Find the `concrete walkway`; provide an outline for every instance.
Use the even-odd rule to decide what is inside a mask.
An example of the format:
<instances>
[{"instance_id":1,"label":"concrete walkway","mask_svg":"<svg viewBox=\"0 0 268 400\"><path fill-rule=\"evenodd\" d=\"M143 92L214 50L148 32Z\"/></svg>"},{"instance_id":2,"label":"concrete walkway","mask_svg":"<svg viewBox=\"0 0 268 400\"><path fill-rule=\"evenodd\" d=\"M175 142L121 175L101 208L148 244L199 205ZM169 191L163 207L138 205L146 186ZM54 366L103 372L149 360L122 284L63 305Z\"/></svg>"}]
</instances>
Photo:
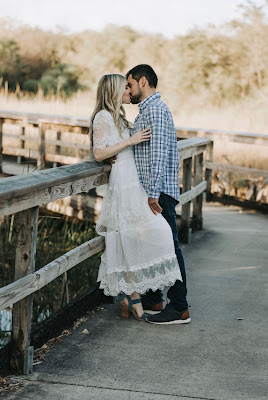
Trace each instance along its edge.
<instances>
[{"instance_id":1,"label":"concrete walkway","mask_svg":"<svg viewBox=\"0 0 268 400\"><path fill-rule=\"evenodd\" d=\"M267 350L268 317L267 276L268 218L264 215L243 211L235 207L225 207L213 204L204 207L204 230L193 235L191 244L183 247L187 267L190 310L192 322L188 325L157 326L139 322L133 319L123 320L119 319L119 303L109 306L89 319L70 335L66 337L52 350L44 363L35 367L32 375L23 379L23 386L17 393L8 395L8 399L77 400L88 399L99 400L157 400L214 399L239 400L268 399ZM86 328L90 334L79 334Z\"/></svg>"}]
</instances>

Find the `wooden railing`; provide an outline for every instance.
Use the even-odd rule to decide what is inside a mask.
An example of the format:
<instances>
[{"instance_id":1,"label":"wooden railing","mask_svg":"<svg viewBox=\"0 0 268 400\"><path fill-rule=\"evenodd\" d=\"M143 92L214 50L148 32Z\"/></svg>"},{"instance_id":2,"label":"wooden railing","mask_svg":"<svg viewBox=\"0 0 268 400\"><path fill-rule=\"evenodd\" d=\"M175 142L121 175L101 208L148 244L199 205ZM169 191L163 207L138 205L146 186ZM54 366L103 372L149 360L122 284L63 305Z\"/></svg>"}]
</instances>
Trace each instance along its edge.
<instances>
[{"instance_id":1,"label":"wooden railing","mask_svg":"<svg viewBox=\"0 0 268 400\"><path fill-rule=\"evenodd\" d=\"M8 111L0 111L0 172L2 171L3 155L8 155L17 156L19 163L22 156L27 159L36 160L38 169L45 169L47 163L53 163L53 166L69 164L89 160L89 155L90 141L87 134L88 130L88 118L55 115L28 113ZM206 138L215 141L221 140L225 142L231 142L267 146L268 144L268 134L248 133L238 132L177 127L176 130L178 139L186 139L198 137ZM206 169L215 171L222 170L247 175L268 177L268 171L263 169L249 168L243 166L226 164L214 163L212 157L213 149L211 144L210 154L204 164ZM4 124L18 126L18 133L7 132L4 128ZM67 140L62 137L65 132L72 132L74 137ZM29 128L35 128L33 132L29 135ZM15 140L19 141L19 144L12 144ZM208 195L210 187L208 182ZM54 139L51 132L54 131ZM212 176L208 172L206 176Z\"/></svg>"},{"instance_id":2,"label":"wooden railing","mask_svg":"<svg viewBox=\"0 0 268 400\"><path fill-rule=\"evenodd\" d=\"M45 169L47 162L53 162L55 167L57 163L64 165L89 160L89 156L90 141L87 134L88 132L89 119L65 116L17 112L9 111L0 111L0 171L2 173L3 155L8 155L17 156L19 162L22 156L27 159L36 160L38 169ZM4 131L4 124L14 126L18 132L14 133ZM72 132L74 137L72 140L66 140L61 136L65 132ZM66 149L71 150L72 155L66 154ZM52 130L56 133L56 140L51 133ZM12 144L17 140L19 144ZM31 135L28 133L31 128ZM83 152L82 156L79 152Z\"/></svg>"},{"instance_id":3,"label":"wooden railing","mask_svg":"<svg viewBox=\"0 0 268 400\"><path fill-rule=\"evenodd\" d=\"M209 130L189 128L176 128L177 133L177 137L180 139L201 137L210 139L214 142L219 141L225 142L230 142L255 145L268 146L268 134L250 133L237 132L220 130ZM213 162L213 158L211 156L210 159L205 162L205 168L210 170L219 171L226 171L240 174L245 175L268 177L268 170L244 167L244 166L217 163ZM214 152L211 148L212 153ZM268 152L267 155L268 158Z\"/></svg>"},{"instance_id":4,"label":"wooden railing","mask_svg":"<svg viewBox=\"0 0 268 400\"><path fill-rule=\"evenodd\" d=\"M107 182L111 165L98 166L95 162L87 162L44 170L23 175L0 179L0 216L7 216L14 213L18 213L16 220L18 233L15 264L15 273L14 282L0 289L0 311L13 303L12 338L12 352L10 362L13 369L20 373L28 374L32 371L33 349L30 345L31 324L33 293L37 291L76 265L104 249L104 237L98 237L83 244L54 260L35 272L35 263L36 243L38 232L37 226L39 205L45 204L78 193L87 192L91 189ZM207 182L203 177L203 154L207 149L211 149L213 143L208 139L197 138L195 139L183 140L178 143L180 161L183 165L183 192L181 196L181 228L185 240L189 242L190 216L190 203L193 199L193 222L196 229L202 229L202 193L206 190ZM194 167L192 170L192 161L194 157ZM208 158L211 152L207 150ZM208 174L207 179L211 179Z\"/></svg>"}]
</instances>

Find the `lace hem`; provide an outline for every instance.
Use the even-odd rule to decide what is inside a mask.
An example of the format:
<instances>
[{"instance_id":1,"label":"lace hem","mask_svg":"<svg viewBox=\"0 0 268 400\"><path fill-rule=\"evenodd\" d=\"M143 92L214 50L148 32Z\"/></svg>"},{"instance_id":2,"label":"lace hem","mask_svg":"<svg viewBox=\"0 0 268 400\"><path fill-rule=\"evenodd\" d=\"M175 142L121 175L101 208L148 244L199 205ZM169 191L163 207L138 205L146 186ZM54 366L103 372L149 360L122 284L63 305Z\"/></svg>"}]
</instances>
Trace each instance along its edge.
<instances>
[{"instance_id":1,"label":"lace hem","mask_svg":"<svg viewBox=\"0 0 268 400\"><path fill-rule=\"evenodd\" d=\"M179 266L177 260L169 260L161 264L155 264L148 268L143 268L137 271L121 272L114 272L106 275L104 270L100 268L99 275L97 280L100 282L100 286L104 291L105 295L110 296L116 296L120 293L130 294L136 291L141 294L145 293L147 290L151 289L154 291L158 289L163 289L167 286L172 286L176 280L182 280Z\"/></svg>"},{"instance_id":2,"label":"lace hem","mask_svg":"<svg viewBox=\"0 0 268 400\"><path fill-rule=\"evenodd\" d=\"M101 257L101 262L99 270L101 270L102 267L108 276L114 273L120 273L137 272L141 270L147 270L151 268L163 267L166 268L168 264L176 266L178 265L177 257L176 257L175 253L170 254L164 257L154 259L150 262L128 266L124 265L118 266L111 268L109 265L109 271L107 271L106 257L106 253L104 252Z\"/></svg>"}]
</instances>

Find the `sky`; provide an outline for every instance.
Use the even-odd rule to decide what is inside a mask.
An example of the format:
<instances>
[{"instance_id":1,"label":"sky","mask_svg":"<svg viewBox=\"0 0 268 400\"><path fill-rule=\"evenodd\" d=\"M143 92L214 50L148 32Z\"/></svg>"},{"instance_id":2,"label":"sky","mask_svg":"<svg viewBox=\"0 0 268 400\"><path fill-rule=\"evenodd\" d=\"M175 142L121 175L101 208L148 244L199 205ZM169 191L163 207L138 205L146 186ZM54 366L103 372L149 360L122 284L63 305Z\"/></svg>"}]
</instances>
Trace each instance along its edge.
<instances>
[{"instance_id":1,"label":"sky","mask_svg":"<svg viewBox=\"0 0 268 400\"><path fill-rule=\"evenodd\" d=\"M247 4L247 0L0 0L0 18L7 17L15 18L32 26L37 26L44 29L56 30L60 28L70 33L82 31L88 29L100 31L108 24L112 24L120 26L127 25L136 30L153 33L161 33L169 38L185 34L194 27L203 27L210 23L218 27L223 23L239 17L238 4ZM260 5L264 4L265 0L252 0L253 4Z\"/></svg>"}]
</instances>

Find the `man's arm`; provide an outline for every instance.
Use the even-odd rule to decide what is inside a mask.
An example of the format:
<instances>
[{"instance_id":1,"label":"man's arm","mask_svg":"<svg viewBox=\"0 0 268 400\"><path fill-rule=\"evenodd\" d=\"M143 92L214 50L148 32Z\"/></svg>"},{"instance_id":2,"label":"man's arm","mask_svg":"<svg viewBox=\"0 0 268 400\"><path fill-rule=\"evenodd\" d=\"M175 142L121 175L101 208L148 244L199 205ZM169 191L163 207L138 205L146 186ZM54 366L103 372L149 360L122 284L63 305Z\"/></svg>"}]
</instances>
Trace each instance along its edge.
<instances>
[{"instance_id":1,"label":"man's arm","mask_svg":"<svg viewBox=\"0 0 268 400\"><path fill-rule=\"evenodd\" d=\"M159 204L158 201L160 194L164 173L166 169L168 154L168 122L166 114L164 110L157 107L153 107L148 110L147 118L148 126L152 131L151 141L150 146L150 154L151 172L149 190L149 197L148 202L151 209L154 214L161 213L162 209Z\"/></svg>"}]
</instances>

